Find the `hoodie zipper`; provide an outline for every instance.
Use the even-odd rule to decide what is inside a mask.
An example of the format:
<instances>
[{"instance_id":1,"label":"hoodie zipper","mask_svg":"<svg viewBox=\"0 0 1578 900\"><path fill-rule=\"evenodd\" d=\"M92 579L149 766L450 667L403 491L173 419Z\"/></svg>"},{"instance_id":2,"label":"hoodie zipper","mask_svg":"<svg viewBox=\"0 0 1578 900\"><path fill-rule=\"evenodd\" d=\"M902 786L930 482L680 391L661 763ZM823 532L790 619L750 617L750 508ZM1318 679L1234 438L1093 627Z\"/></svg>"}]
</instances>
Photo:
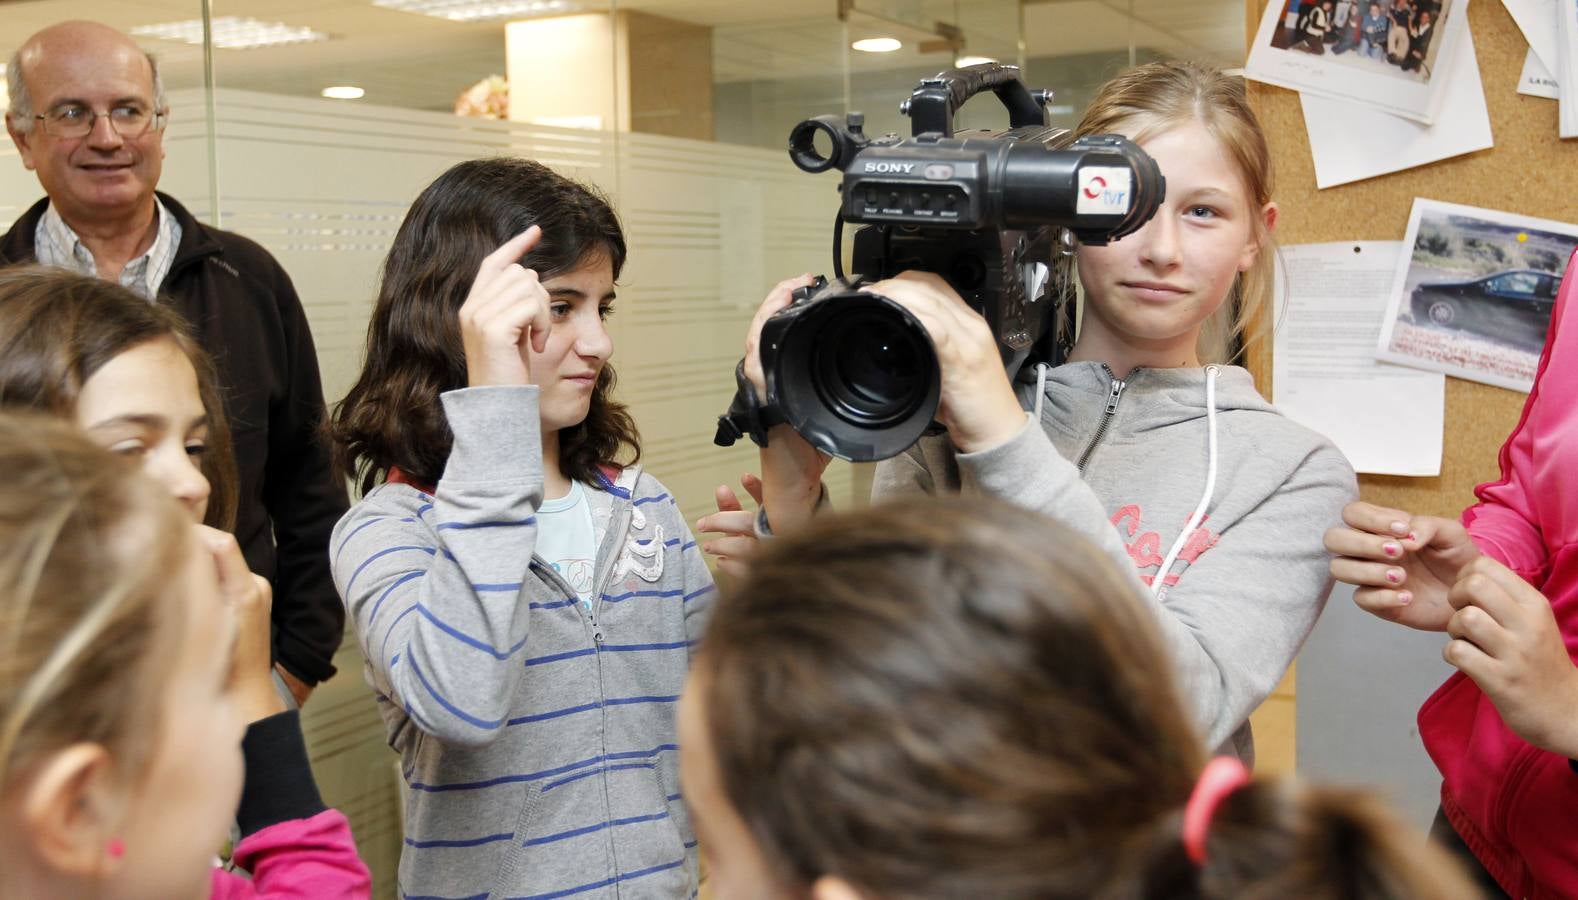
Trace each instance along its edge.
<instances>
[{"instance_id":1,"label":"hoodie zipper","mask_svg":"<svg viewBox=\"0 0 1578 900\"><path fill-rule=\"evenodd\" d=\"M1092 438L1080 456L1077 465L1078 471L1083 472L1092 454L1104 436L1116 412L1127 382L1112 375L1111 370L1104 365L1103 368L1108 371L1111 382L1103 416Z\"/></svg>"},{"instance_id":2,"label":"hoodie zipper","mask_svg":"<svg viewBox=\"0 0 1578 900\"><path fill-rule=\"evenodd\" d=\"M606 673L603 664L604 633L596 618L609 585L613 571L622 555L631 522L633 505L631 501L621 501L616 498L602 545L599 548L599 564L594 580L593 608L586 614L593 632L593 640L597 650L598 694L601 705L600 752L606 762L609 754L608 737ZM622 870L611 827L608 832L607 853L614 872L614 897L621 897L620 878ZM606 770L601 779L604 790L605 811L611 820L614 807Z\"/></svg>"}]
</instances>

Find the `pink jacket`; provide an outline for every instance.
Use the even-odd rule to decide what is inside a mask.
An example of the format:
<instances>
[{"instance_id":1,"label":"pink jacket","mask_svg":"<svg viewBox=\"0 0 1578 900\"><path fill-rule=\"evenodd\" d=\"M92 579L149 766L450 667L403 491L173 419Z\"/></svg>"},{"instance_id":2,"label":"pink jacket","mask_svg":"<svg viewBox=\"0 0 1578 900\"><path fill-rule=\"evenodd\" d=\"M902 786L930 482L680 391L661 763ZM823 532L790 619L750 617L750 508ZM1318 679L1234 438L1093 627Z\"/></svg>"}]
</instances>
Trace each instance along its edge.
<instances>
[{"instance_id":1,"label":"pink jacket","mask_svg":"<svg viewBox=\"0 0 1578 900\"><path fill-rule=\"evenodd\" d=\"M216 868L213 873L210 900L248 900L265 897L274 900L340 900L344 898L369 898L371 885L369 871L358 856L348 821L341 813L331 808L309 818L284 821L244 837L235 848L234 859L238 866L254 874L252 879Z\"/></svg>"},{"instance_id":2,"label":"pink jacket","mask_svg":"<svg viewBox=\"0 0 1578 900\"><path fill-rule=\"evenodd\" d=\"M1511 897L1535 900L1578 897L1578 776L1567 759L1527 744L1507 727L1474 682L1457 672L1426 701L1418 715L1421 737L1443 777L1442 810L1466 844ZM1480 549L1513 569L1548 597L1570 654L1578 661L1578 254L1573 255L1562 282L1535 381L1518 424L1500 452L1501 479L1478 487L1479 503L1465 511L1463 520Z\"/></svg>"}]
</instances>

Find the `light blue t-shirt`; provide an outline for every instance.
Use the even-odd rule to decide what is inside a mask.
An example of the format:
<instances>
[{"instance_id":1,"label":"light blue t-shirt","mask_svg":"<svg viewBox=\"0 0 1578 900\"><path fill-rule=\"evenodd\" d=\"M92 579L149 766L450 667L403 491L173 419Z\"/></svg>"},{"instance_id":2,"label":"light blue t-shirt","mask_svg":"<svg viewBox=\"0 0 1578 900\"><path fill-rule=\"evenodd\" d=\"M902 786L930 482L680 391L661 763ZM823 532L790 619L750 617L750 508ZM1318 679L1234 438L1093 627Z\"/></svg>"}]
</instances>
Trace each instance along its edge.
<instances>
[{"instance_id":1,"label":"light blue t-shirt","mask_svg":"<svg viewBox=\"0 0 1578 900\"><path fill-rule=\"evenodd\" d=\"M562 498L544 501L536 515L538 527L535 553L556 570L577 593L584 608L591 609L594 581L596 549L591 508L582 484L572 480L570 491Z\"/></svg>"}]
</instances>

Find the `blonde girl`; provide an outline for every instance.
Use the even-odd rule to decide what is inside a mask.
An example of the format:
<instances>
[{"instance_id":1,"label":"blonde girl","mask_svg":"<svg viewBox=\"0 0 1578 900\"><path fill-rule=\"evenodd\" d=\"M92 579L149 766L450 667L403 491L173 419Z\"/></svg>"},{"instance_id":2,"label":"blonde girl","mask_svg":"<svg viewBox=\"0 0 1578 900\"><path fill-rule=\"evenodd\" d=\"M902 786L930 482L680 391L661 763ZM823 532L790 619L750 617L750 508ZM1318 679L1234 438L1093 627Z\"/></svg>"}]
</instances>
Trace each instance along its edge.
<instances>
[{"instance_id":1,"label":"blonde girl","mask_svg":"<svg viewBox=\"0 0 1578 900\"><path fill-rule=\"evenodd\" d=\"M986 322L937 276L911 272L868 288L909 308L928 329L940 361L943 435L924 439L876 469L873 499L961 489L1005 497L1060 519L1124 566L1135 588L1148 592L1182 693L1212 747L1252 762L1249 715L1274 688L1312 628L1331 588L1321 536L1357 491L1349 463L1327 440L1283 417L1257 392L1249 372L1229 363L1268 299L1277 206L1270 198L1271 168L1264 136L1245 98L1242 81L1196 64L1166 61L1131 69L1101 87L1075 134L1118 133L1130 138L1156 160L1166 180L1166 197L1154 217L1138 231L1104 247L1078 247L1074 266L1086 299L1078 336L1066 365L1027 371L1016 386L1008 381ZM779 533L803 524L815 507L824 460L787 427L779 427L762 453L765 525ZM709 550L733 561L751 553L746 513L728 512L704 522L702 529L727 532ZM799 278L779 285L760 308L746 344L746 374L764 389L756 347L762 321L787 304Z\"/></svg>"}]
</instances>

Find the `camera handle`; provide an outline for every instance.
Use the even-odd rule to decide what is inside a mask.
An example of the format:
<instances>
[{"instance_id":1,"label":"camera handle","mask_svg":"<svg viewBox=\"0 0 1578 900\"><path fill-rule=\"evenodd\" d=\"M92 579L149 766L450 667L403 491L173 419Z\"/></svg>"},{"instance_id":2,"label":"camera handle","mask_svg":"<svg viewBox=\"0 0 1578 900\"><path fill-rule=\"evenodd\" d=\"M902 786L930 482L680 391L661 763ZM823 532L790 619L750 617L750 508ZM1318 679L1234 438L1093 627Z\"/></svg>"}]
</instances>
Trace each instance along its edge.
<instances>
[{"instance_id":1,"label":"camera handle","mask_svg":"<svg viewBox=\"0 0 1578 900\"><path fill-rule=\"evenodd\" d=\"M715 445L723 447L731 446L742 438L748 437L757 445L764 448L768 446L768 429L786 421L776 409L763 405L754 387L744 372L744 358L738 363L735 374L737 390L727 411L719 417L717 430L714 439Z\"/></svg>"},{"instance_id":2,"label":"camera handle","mask_svg":"<svg viewBox=\"0 0 1578 900\"><path fill-rule=\"evenodd\" d=\"M991 88L1010 114L1010 128L1046 126L1048 121L1045 105L1050 98L1049 92L1040 90L1032 92L1024 86L1017 66L994 63L983 63L963 68L946 70L919 83L908 100L901 104L900 110L912 119L912 136L930 133L946 138L953 137L953 119L959 107L976 94Z\"/></svg>"}]
</instances>

